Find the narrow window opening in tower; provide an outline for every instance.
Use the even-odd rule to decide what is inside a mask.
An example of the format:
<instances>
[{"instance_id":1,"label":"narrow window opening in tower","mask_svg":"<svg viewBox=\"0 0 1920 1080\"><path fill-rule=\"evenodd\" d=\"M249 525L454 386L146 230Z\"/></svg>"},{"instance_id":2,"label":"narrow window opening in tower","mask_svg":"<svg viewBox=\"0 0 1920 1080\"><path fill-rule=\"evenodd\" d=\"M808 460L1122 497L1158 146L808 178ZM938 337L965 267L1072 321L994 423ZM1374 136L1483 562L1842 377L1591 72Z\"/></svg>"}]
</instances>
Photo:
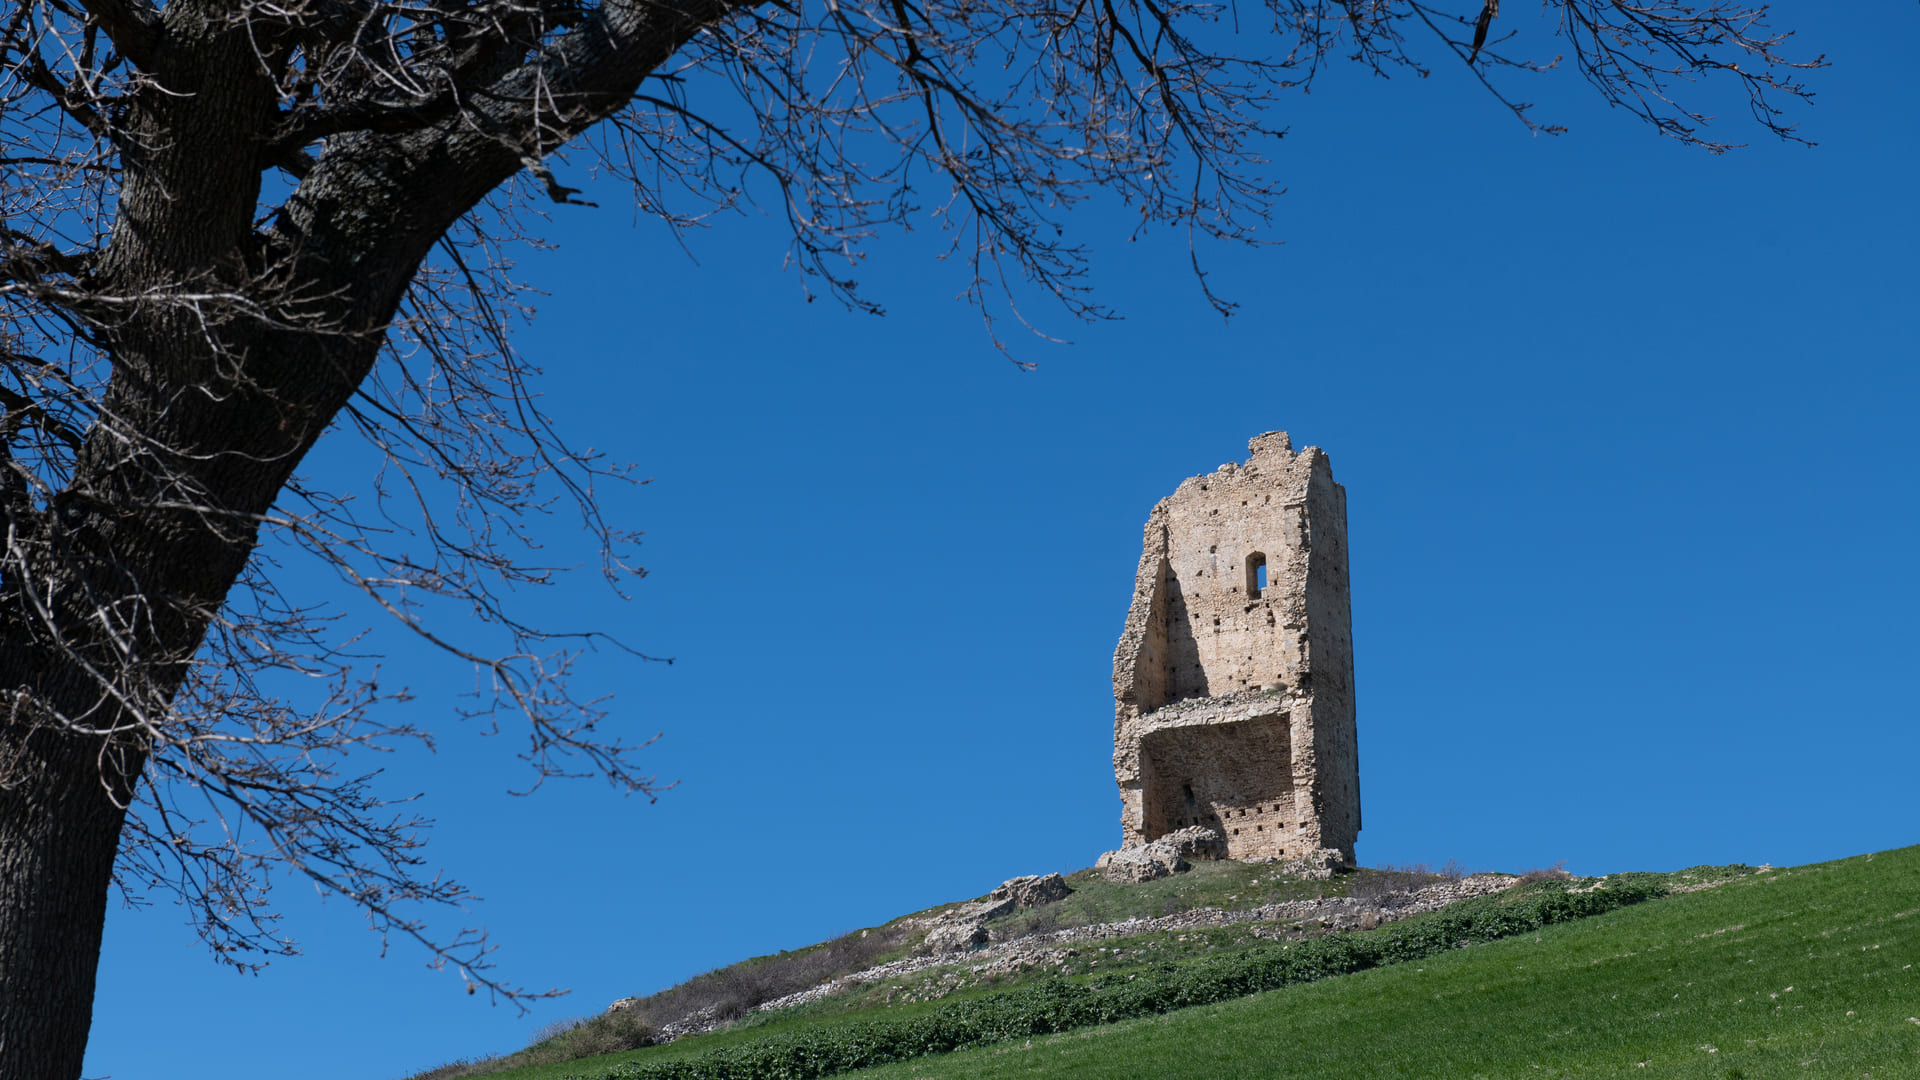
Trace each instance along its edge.
<instances>
[{"instance_id":1,"label":"narrow window opening in tower","mask_svg":"<svg viewBox=\"0 0 1920 1080\"><path fill-rule=\"evenodd\" d=\"M1262 593L1268 586L1269 577L1266 556L1260 552L1254 552L1247 557L1246 566L1246 588L1249 599L1259 599Z\"/></svg>"}]
</instances>

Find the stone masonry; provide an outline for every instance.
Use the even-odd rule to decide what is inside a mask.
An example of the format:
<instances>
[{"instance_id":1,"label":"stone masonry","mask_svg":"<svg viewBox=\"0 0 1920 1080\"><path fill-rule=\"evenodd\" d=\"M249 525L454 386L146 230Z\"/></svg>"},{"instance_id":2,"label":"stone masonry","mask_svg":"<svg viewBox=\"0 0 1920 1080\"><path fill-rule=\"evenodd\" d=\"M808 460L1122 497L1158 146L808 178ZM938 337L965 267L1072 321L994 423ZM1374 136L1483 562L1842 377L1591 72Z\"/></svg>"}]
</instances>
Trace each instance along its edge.
<instances>
[{"instance_id":1,"label":"stone masonry","mask_svg":"<svg viewBox=\"0 0 1920 1080\"><path fill-rule=\"evenodd\" d=\"M1184 828L1210 827L1224 836L1229 859L1297 859L1330 848L1351 865L1360 821L1344 488L1333 480L1327 454L1312 446L1295 454L1285 431L1252 438L1249 461L1187 480L1150 512L1131 608L1114 659L1115 771L1122 802L1123 849L1141 846Z\"/></svg>"}]
</instances>

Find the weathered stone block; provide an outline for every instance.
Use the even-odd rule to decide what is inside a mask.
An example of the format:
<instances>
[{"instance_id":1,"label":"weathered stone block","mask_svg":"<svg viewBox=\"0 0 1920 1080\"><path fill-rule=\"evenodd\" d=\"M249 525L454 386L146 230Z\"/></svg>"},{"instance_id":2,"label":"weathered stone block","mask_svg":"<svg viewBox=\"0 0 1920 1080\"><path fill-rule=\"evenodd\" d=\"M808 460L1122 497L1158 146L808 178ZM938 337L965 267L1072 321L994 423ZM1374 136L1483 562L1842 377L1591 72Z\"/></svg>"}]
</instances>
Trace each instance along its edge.
<instances>
[{"instance_id":1,"label":"weathered stone block","mask_svg":"<svg viewBox=\"0 0 1920 1080\"><path fill-rule=\"evenodd\" d=\"M1152 842L1149 846L1163 848L1183 858L1212 860L1228 858L1229 851L1223 835L1217 830L1202 826L1194 826L1176 830Z\"/></svg>"},{"instance_id":2,"label":"weathered stone block","mask_svg":"<svg viewBox=\"0 0 1920 1080\"><path fill-rule=\"evenodd\" d=\"M1188 858L1210 859L1227 858L1227 845L1219 832L1205 827L1182 828L1147 844L1104 853L1095 865L1110 882L1135 883L1166 877L1189 869Z\"/></svg>"},{"instance_id":3,"label":"weathered stone block","mask_svg":"<svg viewBox=\"0 0 1920 1080\"><path fill-rule=\"evenodd\" d=\"M937 954L963 952L986 945L990 938L984 919L958 919L951 921L941 921L930 928L920 947L920 951L926 954Z\"/></svg>"},{"instance_id":4,"label":"weathered stone block","mask_svg":"<svg viewBox=\"0 0 1920 1080\"><path fill-rule=\"evenodd\" d=\"M1018 908L1029 908L1055 902L1069 896L1072 890L1059 873L1035 876L1031 875L1018 877L1008 880L990 894L990 899L1009 900Z\"/></svg>"},{"instance_id":5,"label":"weathered stone block","mask_svg":"<svg viewBox=\"0 0 1920 1080\"><path fill-rule=\"evenodd\" d=\"M1168 850L1150 845L1139 846L1105 853L1095 865L1108 881L1119 883L1138 883L1170 876L1190 868L1184 858Z\"/></svg>"}]
</instances>

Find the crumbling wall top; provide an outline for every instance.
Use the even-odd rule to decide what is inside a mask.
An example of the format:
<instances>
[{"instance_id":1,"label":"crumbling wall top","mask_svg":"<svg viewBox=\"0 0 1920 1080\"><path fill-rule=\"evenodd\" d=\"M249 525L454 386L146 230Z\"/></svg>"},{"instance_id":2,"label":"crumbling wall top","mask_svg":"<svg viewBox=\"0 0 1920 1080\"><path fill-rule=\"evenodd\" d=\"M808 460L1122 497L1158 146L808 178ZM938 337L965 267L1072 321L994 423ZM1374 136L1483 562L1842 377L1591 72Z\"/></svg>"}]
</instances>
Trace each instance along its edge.
<instances>
[{"instance_id":1,"label":"crumbling wall top","mask_svg":"<svg viewBox=\"0 0 1920 1080\"><path fill-rule=\"evenodd\" d=\"M1248 447L1251 456L1257 458L1264 454L1276 451L1288 453L1292 452L1290 437L1286 431L1270 431L1253 437L1249 440Z\"/></svg>"}]
</instances>

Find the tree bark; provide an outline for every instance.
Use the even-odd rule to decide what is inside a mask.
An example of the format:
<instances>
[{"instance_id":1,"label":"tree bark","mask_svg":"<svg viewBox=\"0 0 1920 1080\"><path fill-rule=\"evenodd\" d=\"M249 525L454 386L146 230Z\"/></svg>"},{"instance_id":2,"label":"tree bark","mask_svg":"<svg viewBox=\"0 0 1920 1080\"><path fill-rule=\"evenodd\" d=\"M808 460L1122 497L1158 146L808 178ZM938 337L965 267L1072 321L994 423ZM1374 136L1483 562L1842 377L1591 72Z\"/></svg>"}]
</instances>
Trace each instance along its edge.
<instances>
[{"instance_id":1,"label":"tree bark","mask_svg":"<svg viewBox=\"0 0 1920 1080\"><path fill-rule=\"evenodd\" d=\"M88 1038L107 901L124 814L100 779L99 747L42 728L6 751L24 758L28 781L0 791L0 1017L0 1075L12 1080L72 1080L80 1075Z\"/></svg>"}]
</instances>

